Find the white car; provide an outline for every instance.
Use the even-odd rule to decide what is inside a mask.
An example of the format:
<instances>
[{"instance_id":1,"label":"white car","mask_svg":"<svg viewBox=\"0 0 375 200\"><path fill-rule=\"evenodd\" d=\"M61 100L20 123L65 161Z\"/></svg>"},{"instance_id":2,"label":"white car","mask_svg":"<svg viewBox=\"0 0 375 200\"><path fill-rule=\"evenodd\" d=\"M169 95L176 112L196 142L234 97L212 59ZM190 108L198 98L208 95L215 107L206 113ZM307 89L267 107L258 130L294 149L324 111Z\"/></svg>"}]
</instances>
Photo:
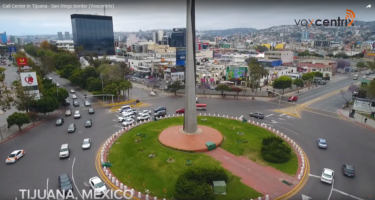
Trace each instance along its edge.
<instances>
[{"instance_id":1,"label":"white car","mask_svg":"<svg viewBox=\"0 0 375 200\"><path fill-rule=\"evenodd\" d=\"M199 103L199 100L197 96L196 99L196 103Z\"/></svg>"},{"instance_id":2,"label":"white car","mask_svg":"<svg viewBox=\"0 0 375 200\"><path fill-rule=\"evenodd\" d=\"M125 114L129 114L129 113L133 115L136 115L137 113L137 111L132 109L126 109L128 110L123 110L122 113Z\"/></svg>"},{"instance_id":3,"label":"white car","mask_svg":"<svg viewBox=\"0 0 375 200\"><path fill-rule=\"evenodd\" d=\"M75 119L80 118L81 118L80 112L79 111L75 111L74 116Z\"/></svg>"},{"instance_id":4,"label":"white car","mask_svg":"<svg viewBox=\"0 0 375 200\"><path fill-rule=\"evenodd\" d=\"M334 171L330 169L326 168L324 168L321 176L321 181L327 183L332 184L334 179Z\"/></svg>"},{"instance_id":5,"label":"white car","mask_svg":"<svg viewBox=\"0 0 375 200\"><path fill-rule=\"evenodd\" d=\"M123 123L122 121L123 126L128 126L134 123L135 122L134 119L130 118L125 118L127 119L124 119Z\"/></svg>"},{"instance_id":6,"label":"white car","mask_svg":"<svg viewBox=\"0 0 375 200\"><path fill-rule=\"evenodd\" d=\"M147 114L151 115L152 111L150 110L142 110L144 111L140 111L139 114L143 113L141 114Z\"/></svg>"},{"instance_id":7,"label":"white car","mask_svg":"<svg viewBox=\"0 0 375 200\"><path fill-rule=\"evenodd\" d=\"M91 106L91 103L89 101L85 101L84 105L88 107L89 106Z\"/></svg>"},{"instance_id":8,"label":"white car","mask_svg":"<svg viewBox=\"0 0 375 200\"><path fill-rule=\"evenodd\" d=\"M12 152L8 157L5 162L6 163L14 163L19 160L19 159L25 155L25 151L23 150L16 150Z\"/></svg>"},{"instance_id":9,"label":"white car","mask_svg":"<svg viewBox=\"0 0 375 200\"><path fill-rule=\"evenodd\" d=\"M73 89L70 90L71 93L75 93L75 90Z\"/></svg>"},{"instance_id":10,"label":"white car","mask_svg":"<svg viewBox=\"0 0 375 200\"><path fill-rule=\"evenodd\" d=\"M137 119L139 121L147 120L151 118L149 114L145 114L139 113Z\"/></svg>"},{"instance_id":11,"label":"white car","mask_svg":"<svg viewBox=\"0 0 375 200\"><path fill-rule=\"evenodd\" d=\"M74 93L72 96L72 99L77 99L77 97Z\"/></svg>"},{"instance_id":12,"label":"white car","mask_svg":"<svg viewBox=\"0 0 375 200\"><path fill-rule=\"evenodd\" d=\"M59 87L60 87L59 83L56 83L56 86Z\"/></svg>"},{"instance_id":13,"label":"white car","mask_svg":"<svg viewBox=\"0 0 375 200\"><path fill-rule=\"evenodd\" d=\"M105 193L107 190L107 188L102 180L98 177L93 177L89 179L89 183L90 187L94 190L94 194L95 196L99 196L105 194Z\"/></svg>"},{"instance_id":14,"label":"white car","mask_svg":"<svg viewBox=\"0 0 375 200\"><path fill-rule=\"evenodd\" d=\"M89 149L91 146L91 139L90 138L86 138L85 140L84 138L82 145L82 149Z\"/></svg>"}]
</instances>

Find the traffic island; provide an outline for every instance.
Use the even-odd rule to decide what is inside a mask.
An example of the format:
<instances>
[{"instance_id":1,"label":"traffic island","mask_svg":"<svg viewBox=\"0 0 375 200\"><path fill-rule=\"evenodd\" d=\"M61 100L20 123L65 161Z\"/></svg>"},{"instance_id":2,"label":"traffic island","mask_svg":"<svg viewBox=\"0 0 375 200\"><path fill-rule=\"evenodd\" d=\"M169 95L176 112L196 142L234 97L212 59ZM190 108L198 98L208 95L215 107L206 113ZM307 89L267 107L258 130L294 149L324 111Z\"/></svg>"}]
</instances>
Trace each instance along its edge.
<instances>
[{"instance_id":1,"label":"traffic island","mask_svg":"<svg viewBox=\"0 0 375 200\"><path fill-rule=\"evenodd\" d=\"M175 184L179 176L188 169L196 167L214 168L221 167L221 162L205 153L194 153L190 150L182 150L179 148L174 149L167 147L159 142L159 138L162 133L169 128L174 127L175 134L183 134L180 130L183 119L182 115L176 116L172 115L164 118L160 118L156 121L151 120L119 131L111 136L102 147L97 156L97 168L100 175L105 182L114 190L133 190L135 198L152 200L155 196L159 199L170 198L175 194ZM224 115L217 115L203 114L204 116L198 116L198 122L201 131L203 127L211 128L219 133L217 134L222 136L221 142L212 142L211 145L206 145L203 140L200 144L205 144L206 151L212 146L220 146L231 153L241 155L245 149L253 147L250 151L255 151L259 147L258 152L252 152L253 157L246 155L250 159L260 159L259 155L261 139L269 136L276 135L282 138L294 147L296 154L293 155L292 161L284 164L278 164L274 165L267 163L274 168L289 174L293 171L301 179L300 171L304 173L306 168L301 167L301 155L297 145L287 137L278 131L262 126L258 123L249 121L245 119L235 118ZM226 184L228 193L224 196L215 196L215 199L256 199L262 195L264 200L270 197L265 193L261 194L249 186L239 177L226 170L230 178ZM109 162L113 164L111 168L101 166L102 161L104 163ZM215 141L211 138L206 140ZM248 141L239 143L237 141ZM216 150L208 152L215 152Z\"/></svg>"}]
</instances>

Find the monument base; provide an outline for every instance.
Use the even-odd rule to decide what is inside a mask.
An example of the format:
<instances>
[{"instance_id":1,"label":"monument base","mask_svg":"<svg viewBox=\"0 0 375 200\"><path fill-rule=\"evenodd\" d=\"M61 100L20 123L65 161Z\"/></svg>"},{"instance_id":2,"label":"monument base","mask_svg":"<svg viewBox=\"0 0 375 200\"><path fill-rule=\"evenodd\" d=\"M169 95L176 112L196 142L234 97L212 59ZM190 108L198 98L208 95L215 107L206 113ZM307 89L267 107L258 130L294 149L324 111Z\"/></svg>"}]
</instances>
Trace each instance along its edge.
<instances>
[{"instance_id":1,"label":"monument base","mask_svg":"<svg viewBox=\"0 0 375 200\"><path fill-rule=\"evenodd\" d=\"M198 125L198 129L196 133L184 133L182 124L181 126L177 126L166 128L168 129L163 130L159 136L159 142L168 147L185 151L204 152L208 151L208 147L206 145L207 142L215 143L217 147L222 143L223 139L223 135L217 130L206 126Z\"/></svg>"}]
</instances>

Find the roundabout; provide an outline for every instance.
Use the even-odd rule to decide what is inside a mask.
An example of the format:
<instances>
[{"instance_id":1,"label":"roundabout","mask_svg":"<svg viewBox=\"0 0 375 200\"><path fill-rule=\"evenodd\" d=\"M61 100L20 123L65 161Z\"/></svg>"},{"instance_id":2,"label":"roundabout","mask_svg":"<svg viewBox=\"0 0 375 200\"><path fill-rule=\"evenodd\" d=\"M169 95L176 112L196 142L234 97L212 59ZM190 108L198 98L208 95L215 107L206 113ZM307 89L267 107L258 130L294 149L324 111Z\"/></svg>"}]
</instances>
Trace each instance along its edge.
<instances>
[{"instance_id":1,"label":"roundabout","mask_svg":"<svg viewBox=\"0 0 375 200\"><path fill-rule=\"evenodd\" d=\"M208 140L217 145L217 149L204 153L193 153L194 150L182 148L181 143L187 138L199 135L187 135L181 131L183 120L181 115L161 118L157 121L147 121L125 129L120 130L107 139L98 153L96 165L98 171L103 180L109 185L112 190L134 190L133 199L171 199L175 193L175 184L179 176L186 170L197 167L216 168L225 168L229 177L227 184L227 195L216 195L214 199L256 199L263 196L263 199L275 199L289 193L299 187L306 172L304 153L295 142L275 129L261 125L254 121L231 118L227 116L198 116L198 126L201 133L215 133L210 137L204 136L197 140L188 140L187 144L196 141L200 141L199 146L206 146L204 149L199 148L198 152L208 151L206 144ZM283 139L285 143L293 149L290 161L283 163L271 163L261 159L260 152L262 139L272 136L278 136ZM266 170L271 176L275 176L270 184L279 186L279 191L264 190L256 186L256 182L262 182L266 174L254 175L251 181L241 170L228 168L225 162L214 156L215 152L222 154L228 153L228 157L232 156L236 159L242 159L242 166L251 163L253 170ZM160 139L164 137L168 142L180 138L185 138L179 142L167 144ZM100 165L104 162L109 162L114 165L108 168ZM253 175L249 171L247 175Z\"/></svg>"}]
</instances>

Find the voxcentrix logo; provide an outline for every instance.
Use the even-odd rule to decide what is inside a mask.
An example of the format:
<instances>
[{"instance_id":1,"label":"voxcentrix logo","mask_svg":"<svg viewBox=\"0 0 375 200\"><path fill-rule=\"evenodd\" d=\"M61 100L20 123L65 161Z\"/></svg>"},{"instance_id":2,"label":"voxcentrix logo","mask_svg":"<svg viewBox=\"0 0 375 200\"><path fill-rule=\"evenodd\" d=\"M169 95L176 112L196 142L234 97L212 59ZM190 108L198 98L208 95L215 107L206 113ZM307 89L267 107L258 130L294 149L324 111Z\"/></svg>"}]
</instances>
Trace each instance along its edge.
<instances>
[{"instance_id":1,"label":"voxcentrix logo","mask_svg":"<svg viewBox=\"0 0 375 200\"><path fill-rule=\"evenodd\" d=\"M296 19L294 20L297 26L299 25L304 26L354 26L353 22L354 22L355 17L355 13L351 10L347 9L346 11L346 15L345 19L341 19L339 16L337 19L330 19L332 20L327 19L321 20L323 19L315 19L317 20L311 19L302 19L301 21L301 19L297 21Z\"/></svg>"}]
</instances>

